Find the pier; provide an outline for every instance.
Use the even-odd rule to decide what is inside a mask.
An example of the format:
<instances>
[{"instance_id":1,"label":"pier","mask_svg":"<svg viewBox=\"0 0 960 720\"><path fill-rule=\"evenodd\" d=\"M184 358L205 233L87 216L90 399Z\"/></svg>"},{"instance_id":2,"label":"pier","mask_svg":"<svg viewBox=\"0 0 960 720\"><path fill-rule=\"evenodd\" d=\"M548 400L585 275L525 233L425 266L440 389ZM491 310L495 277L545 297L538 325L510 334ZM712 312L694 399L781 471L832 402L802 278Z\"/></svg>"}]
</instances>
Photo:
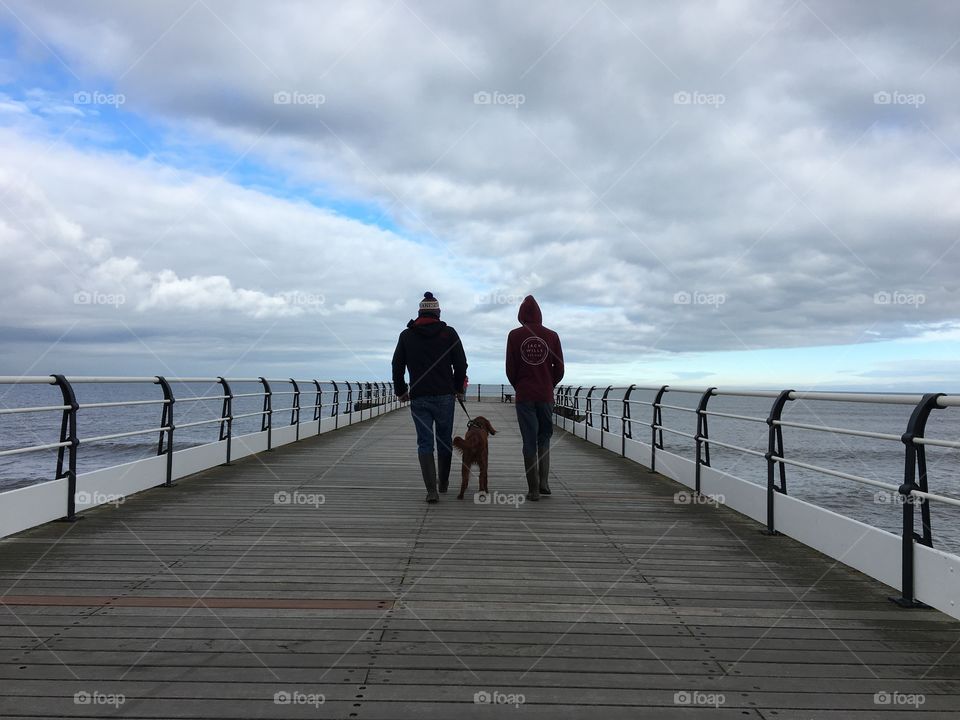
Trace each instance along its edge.
<instances>
[{"instance_id":1,"label":"pier","mask_svg":"<svg viewBox=\"0 0 960 720\"><path fill-rule=\"evenodd\" d=\"M216 718L631 718L756 718L766 720L901 718L955 718L960 710L960 622L933 608L904 609L888 601L893 589L786 536L764 536L757 521L717 503L676 502L685 487L632 461L558 427L554 440L550 499L521 503L524 486L519 437L511 404L468 402L470 413L488 416L499 432L490 441L490 497L475 502L476 478L462 501L456 500L457 469L439 505L424 504L410 414L403 407L349 426L245 457L83 512L78 522L52 522L16 534L0 542L0 717ZM461 433L467 420L459 410L455 427Z\"/></svg>"}]
</instances>

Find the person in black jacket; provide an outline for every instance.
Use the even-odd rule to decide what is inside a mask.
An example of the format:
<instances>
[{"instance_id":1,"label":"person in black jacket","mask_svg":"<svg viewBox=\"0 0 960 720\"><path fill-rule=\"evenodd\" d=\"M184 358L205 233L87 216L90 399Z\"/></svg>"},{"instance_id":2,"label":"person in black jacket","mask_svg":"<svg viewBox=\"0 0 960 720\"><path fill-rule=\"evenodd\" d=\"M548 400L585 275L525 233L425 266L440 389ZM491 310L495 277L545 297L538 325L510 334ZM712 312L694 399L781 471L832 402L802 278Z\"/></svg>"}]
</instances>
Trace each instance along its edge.
<instances>
[{"instance_id":1,"label":"person in black jacket","mask_svg":"<svg viewBox=\"0 0 960 720\"><path fill-rule=\"evenodd\" d=\"M429 504L438 502L440 493L447 493L453 450L452 440L455 396L461 399L466 377L467 361L460 339L455 329L440 320L440 304L431 292L426 292L420 304L417 319L409 321L406 328L400 335L392 360L392 375L396 394L403 401L409 400L417 434L418 457ZM434 437L437 445L437 465L434 465ZM409 387L404 379L405 370L409 371L410 380Z\"/></svg>"}]
</instances>

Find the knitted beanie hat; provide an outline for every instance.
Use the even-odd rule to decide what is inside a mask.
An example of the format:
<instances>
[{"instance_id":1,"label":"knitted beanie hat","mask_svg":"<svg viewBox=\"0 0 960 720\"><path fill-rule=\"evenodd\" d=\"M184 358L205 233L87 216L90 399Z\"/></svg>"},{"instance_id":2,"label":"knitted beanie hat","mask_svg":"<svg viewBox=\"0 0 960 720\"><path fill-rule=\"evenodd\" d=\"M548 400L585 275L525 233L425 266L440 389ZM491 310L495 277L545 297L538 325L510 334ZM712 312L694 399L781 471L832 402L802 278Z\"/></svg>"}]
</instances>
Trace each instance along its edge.
<instances>
[{"instance_id":1,"label":"knitted beanie hat","mask_svg":"<svg viewBox=\"0 0 960 720\"><path fill-rule=\"evenodd\" d=\"M440 311L440 306L439 302L430 291L424 293L424 297L419 304L419 314L429 313L439 315Z\"/></svg>"}]
</instances>

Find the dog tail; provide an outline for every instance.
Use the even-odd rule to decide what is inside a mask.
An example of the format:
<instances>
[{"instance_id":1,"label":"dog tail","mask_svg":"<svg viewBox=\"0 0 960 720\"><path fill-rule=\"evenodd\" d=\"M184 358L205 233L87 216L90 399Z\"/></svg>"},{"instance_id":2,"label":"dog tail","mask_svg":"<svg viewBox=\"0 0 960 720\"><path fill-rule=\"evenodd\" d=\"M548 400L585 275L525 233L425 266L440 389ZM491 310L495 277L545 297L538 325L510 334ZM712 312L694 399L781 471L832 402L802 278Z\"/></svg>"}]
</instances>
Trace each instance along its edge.
<instances>
[{"instance_id":1,"label":"dog tail","mask_svg":"<svg viewBox=\"0 0 960 720\"><path fill-rule=\"evenodd\" d=\"M461 454L464 450L465 446L465 442L463 438L458 436L453 439L453 444L454 448L458 450Z\"/></svg>"}]
</instances>

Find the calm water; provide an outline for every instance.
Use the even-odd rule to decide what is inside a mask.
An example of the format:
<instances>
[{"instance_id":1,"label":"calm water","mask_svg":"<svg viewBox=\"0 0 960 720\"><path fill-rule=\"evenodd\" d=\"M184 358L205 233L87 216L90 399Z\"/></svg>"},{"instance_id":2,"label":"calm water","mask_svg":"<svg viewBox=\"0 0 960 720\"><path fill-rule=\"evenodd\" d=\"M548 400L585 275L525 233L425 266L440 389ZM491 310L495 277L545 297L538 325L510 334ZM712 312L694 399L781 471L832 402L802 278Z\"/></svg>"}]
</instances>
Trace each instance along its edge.
<instances>
[{"instance_id":1,"label":"calm water","mask_svg":"<svg viewBox=\"0 0 960 720\"><path fill-rule=\"evenodd\" d=\"M903 447L901 443L784 428L786 457L897 485L903 481ZM897 533L902 519L899 505L877 501L877 489L798 468L787 467L788 494ZM912 406L867 405L818 401L794 401L787 404L784 420L900 435L904 431ZM160 426L161 404L118 408L80 409L79 436L85 438ZM81 445L78 457L79 473L151 456L157 452L158 433L153 433ZM60 412L0 415L0 450L56 442L59 438ZM56 469L56 451L40 451L17 456L0 458L0 490L52 479ZM185 401L189 398L220 395L220 387L216 383L174 386L176 425L220 417L220 400ZM960 498L960 452L931 446L928 451L929 490ZM710 435L713 439L761 451L766 451L766 424L710 417ZM159 386L145 384L75 385L79 403L162 399ZM715 446L711 459L714 467L759 484L766 483L766 467L763 459ZM960 554L960 509L932 502L931 509L935 546ZM0 386L0 408L61 404L59 390L49 386ZM772 402L766 399L714 397L710 402L710 410L765 418ZM960 441L960 410L950 409L932 413L928 436ZM176 429L176 449L218 440L219 424ZM291 390L290 386L274 386L274 427L289 423L293 396L275 393ZM663 425L694 434L695 414L664 408ZM693 440L664 433L666 450L693 459ZM234 399L234 416L261 410L262 396ZM234 435L260 431L259 416L234 420ZM694 408L696 395L672 392L665 403ZM234 394L260 393L260 383L232 383ZM480 389L484 401L495 401L500 396L500 386L483 384ZM633 406L634 419L649 424L650 406ZM622 393L611 391L610 413L619 416ZM304 387L300 405L314 405L316 393ZM649 429L637 425L633 435L649 443ZM325 404L332 402L332 385L322 384ZM632 399L650 401L653 393L636 390ZM471 384L467 394L470 401L477 399L477 384ZM340 393L340 412L347 411L345 390ZM611 419L611 431L619 434L620 420ZM595 402L595 424L599 425L600 402ZM300 415L304 421L314 417L310 408Z\"/></svg>"}]
</instances>

